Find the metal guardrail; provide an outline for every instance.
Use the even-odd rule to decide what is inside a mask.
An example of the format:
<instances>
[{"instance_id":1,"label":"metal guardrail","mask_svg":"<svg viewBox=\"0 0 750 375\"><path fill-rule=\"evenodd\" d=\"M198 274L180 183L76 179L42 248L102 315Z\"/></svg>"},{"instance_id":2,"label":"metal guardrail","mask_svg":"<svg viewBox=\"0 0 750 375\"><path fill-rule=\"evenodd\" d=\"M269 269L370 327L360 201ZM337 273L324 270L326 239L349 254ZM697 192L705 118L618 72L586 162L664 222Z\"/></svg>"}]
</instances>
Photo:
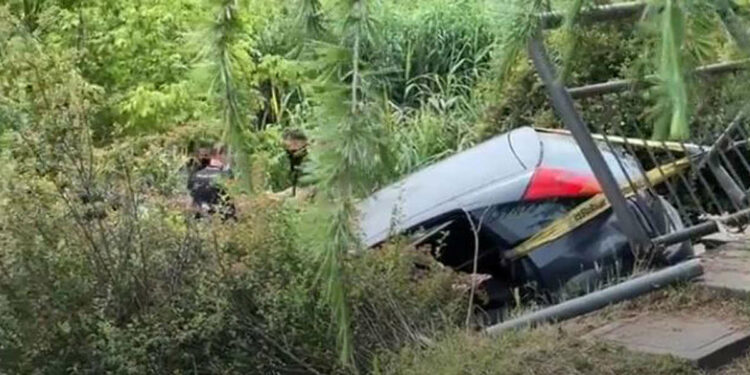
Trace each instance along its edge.
<instances>
[{"instance_id":1,"label":"metal guardrail","mask_svg":"<svg viewBox=\"0 0 750 375\"><path fill-rule=\"evenodd\" d=\"M564 17L557 13L540 14L538 29L528 42L528 52L556 113L567 130L550 130L570 134L581 149L603 192L589 199L504 255L504 259L511 260L524 256L589 217L611 207L623 231L634 246L635 251L646 248L650 257L670 245L698 238L721 230L726 226L741 227L750 221L750 146L750 131L747 127L746 111L750 111L750 104L739 111L725 129L709 129L693 126L691 142L650 140L638 124L618 122L593 126L584 122L573 101L599 95L628 95L630 91L649 87L650 81L618 80L569 89L558 76L544 46L542 31L560 26ZM500 335L505 331L551 321L562 320L598 309L607 305L631 298L677 281L689 279L703 273L699 260L695 259L489 327L484 332L490 335ZM626 199L633 197L641 202L649 196L660 205L664 196L675 207L681 220L666 213L664 218L668 225L663 233L653 233L654 228L662 227L637 219ZM579 16L577 21L584 24L636 17L646 9L646 3L633 2L588 9ZM739 45L750 52L750 38L739 24L725 0L717 8L720 17ZM747 60L709 65L696 69L695 74L701 77L733 72L748 66ZM641 163L636 170L627 168L621 157L623 152L637 156ZM614 166L607 165L600 148L608 149L617 160ZM612 168L619 168L626 181L625 187L617 184Z\"/></svg>"},{"instance_id":2,"label":"metal guardrail","mask_svg":"<svg viewBox=\"0 0 750 375\"><path fill-rule=\"evenodd\" d=\"M583 10L578 18L578 22L585 25L602 22L605 22L635 17L641 14L647 5L645 2L638 1L636 2L630 2L594 7ZM540 15L540 21L542 29L548 30L560 27L563 23L564 15L558 12L545 12Z\"/></svg>"},{"instance_id":3,"label":"metal guardrail","mask_svg":"<svg viewBox=\"0 0 750 375\"><path fill-rule=\"evenodd\" d=\"M568 89L568 91L573 98L577 99L621 92L633 89L644 89L654 85L652 77L646 77L646 79L641 81L629 79L621 79L578 87ZM750 68L750 59L734 61L708 65L700 67L694 70L694 74L700 76L710 76L728 73Z\"/></svg>"},{"instance_id":4,"label":"metal guardrail","mask_svg":"<svg viewBox=\"0 0 750 375\"><path fill-rule=\"evenodd\" d=\"M594 311L615 303L634 298L652 291L657 290L678 282L689 280L702 274L703 270L699 260L695 259L649 274L570 300L485 328L484 333L490 336L498 336L508 331L528 327L532 327L544 323L561 321Z\"/></svg>"},{"instance_id":5,"label":"metal guardrail","mask_svg":"<svg viewBox=\"0 0 750 375\"><path fill-rule=\"evenodd\" d=\"M625 129L626 124L603 124L598 128L585 124L573 101L606 94L623 95L632 90L644 89L651 85L650 81L617 80L574 88L567 88L557 75L555 67L547 55L542 36L542 31L560 26L564 17L558 13L542 13L539 18L539 29L528 42L528 49L535 68L546 89L556 113L580 147L625 233L634 245L662 247L719 231L724 225L741 226L750 221L750 208L748 196L750 185L750 163L748 159L750 135L744 110L739 111L733 121L724 129L706 129L694 126L691 142L645 141L649 138L640 127L631 124L631 128ZM675 206L687 228L668 219L673 230L669 233L651 234L650 239L642 221L637 220L628 206L623 188L617 184L609 167L604 160L599 145L612 150L615 156L623 151L640 157L645 167L636 175L628 171L618 159L619 168L625 176L631 191L647 192L654 196L664 196ZM632 2L592 8L583 11L576 20L582 25L637 17L647 8L644 2ZM750 38L740 26L726 1L716 11L740 47L750 47ZM709 65L695 69L694 74L700 78L735 72L750 66L750 59ZM665 171L663 165L686 161L688 165L683 172ZM644 171L649 168L661 174L657 180ZM640 194L635 194L636 199L642 199Z\"/></svg>"}]
</instances>

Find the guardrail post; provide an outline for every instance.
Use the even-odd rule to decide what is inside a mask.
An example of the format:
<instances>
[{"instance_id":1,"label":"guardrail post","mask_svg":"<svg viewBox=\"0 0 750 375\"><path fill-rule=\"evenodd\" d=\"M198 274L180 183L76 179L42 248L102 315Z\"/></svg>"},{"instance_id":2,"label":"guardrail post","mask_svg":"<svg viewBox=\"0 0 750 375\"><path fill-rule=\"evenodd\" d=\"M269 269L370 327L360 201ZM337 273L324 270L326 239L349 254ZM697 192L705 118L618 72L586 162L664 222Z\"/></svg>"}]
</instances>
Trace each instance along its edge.
<instances>
[{"instance_id":1,"label":"guardrail post","mask_svg":"<svg viewBox=\"0 0 750 375\"><path fill-rule=\"evenodd\" d=\"M536 69L547 90L553 106L565 126L571 133L584 155L620 223L624 232L632 242L638 245L645 246L650 245L650 239L632 211L628 208L628 203L601 152L579 114L575 108L571 97L564 85L558 80L555 68L550 61L543 43L541 32L537 31L535 35L530 39L528 46L529 52Z\"/></svg>"}]
</instances>

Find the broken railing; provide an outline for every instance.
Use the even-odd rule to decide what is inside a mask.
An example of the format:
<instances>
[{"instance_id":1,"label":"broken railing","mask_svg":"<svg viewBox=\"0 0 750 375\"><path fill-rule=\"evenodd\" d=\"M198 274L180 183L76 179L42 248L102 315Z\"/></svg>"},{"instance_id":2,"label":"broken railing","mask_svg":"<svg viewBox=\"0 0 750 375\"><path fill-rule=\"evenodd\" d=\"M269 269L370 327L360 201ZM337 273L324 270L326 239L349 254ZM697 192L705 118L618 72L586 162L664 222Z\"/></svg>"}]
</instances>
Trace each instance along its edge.
<instances>
[{"instance_id":1,"label":"broken railing","mask_svg":"<svg viewBox=\"0 0 750 375\"><path fill-rule=\"evenodd\" d=\"M567 88L556 73L556 68L549 58L543 40L542 31L558 27L563 23L563 15L556 13L545 13L539 16L539 28L529 41L528 50L536 70L543 83L555 111L565 126L564 130L538 129L542 131L570 134L577 142L602 189L602 193L591 198L503 256L511 259L524 256L545 243L565 234L573 227L611 208L617 217L623 231L636 248L658 249L720 231L727 227L741 228L750 221L750 159L750 131L748 124L750 105L738 110L732 121L720 129L692 126L690 141L655 141L637 124L631 121L611 121L615 116L604 116L610 120L598 125L586 124L574 104L574 100L583 100L602 95L628 96L651 85L649 77L641 81L621 79L574 88ZM687 280L702 273L700 260L692 260L495 325L484 330L491 335L498 335L507 330L570 318L650 291L677 281ZM653 196L666 197L679 213L679 220L665 214L669 227L665 233L652 233L629 207L627 199L645 199L646 192ZM639 17L647 7L643 2L628 2L593 8L583 11L576 19L582 25ZM718 14L736 43L746 51L750 51L750 39L728 5L730 1L718 2ZM747 68L749 60L716 63L698 68L692 73L699 79L735 72ZM625 186L619 186L602 154L602 148L610 150L617 160L616 166L625 177ZM642 162L637 173L633 173L618 156L622 151L639 157Z\"/></svg>"},{"instance_id":2,"label":"broken railing","mask_svg":"<svg viewBox=\"0 0 750 375\"><path fill-rule=\"evenodd\" d=\"M661 247L700 237L719 231L728 226L741 227L750 219L748 192L750 188L750 162L748 158L750 135L747 118L749 108L740 109L732 121L724 129L710 129L699 126L692 127L690 141L655 141L637 124L621 122L593 125L585 123L573 101L604 95L630 95L651 85L652 79L647 78L639 81L621 79L572 88L567 88L557 74L555 65L551 62L543 41L543 31L561 26L564 17L558 13L542 13L539 18L539 28L529 41L528 50L534 66L545 87L553 107L566 129L562 131L572 136L580 147L603 191L599 208L612 208L624 232L633 244L642 247ZM645 192L666 197L679 212L682 223L675 223L667 216L671 229L668 233L651 233L628 207L627 198L643 199L641 192ZM583 11L575 20L582 25L626 19L637 19L647 6L641 2L630 2L592 8ZM610 149L614 155L619 155L623 149L629 154L638 155L644 166L635 176L618 160L620 172L626 176L627 186L620 186L602 155L601 147ZM747 68L750 60L715 63L697 68L693 73L697 79L706 79L715 75L731 73ZM750 47L750 40L729 7L718 8L720 18L735 41L742 47ZM538 245L532 242L509 253L511 257L523 255Z\"/></svg>"}]
</instances>

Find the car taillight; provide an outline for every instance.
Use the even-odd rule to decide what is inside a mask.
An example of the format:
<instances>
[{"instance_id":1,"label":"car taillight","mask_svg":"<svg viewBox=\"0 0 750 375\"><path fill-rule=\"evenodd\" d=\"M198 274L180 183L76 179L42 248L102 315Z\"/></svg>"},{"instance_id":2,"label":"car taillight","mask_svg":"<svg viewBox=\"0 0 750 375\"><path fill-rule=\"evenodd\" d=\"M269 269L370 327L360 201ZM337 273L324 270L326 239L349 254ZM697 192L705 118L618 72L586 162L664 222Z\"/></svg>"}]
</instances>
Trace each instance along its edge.
<instances>
[{"instance_id":1,"label":"car taillight","mask_svg":"<svg viewBox=\"0 0 750 375\"><path fill-rule=\"evenodd\" d=\"M524 200L536 200L554 198L561 198L584 197L591 196L601 192L600 186L593 175L581 174L562 169L546 168L537 168L524 195Z\"/></svg>"}]
</instances>

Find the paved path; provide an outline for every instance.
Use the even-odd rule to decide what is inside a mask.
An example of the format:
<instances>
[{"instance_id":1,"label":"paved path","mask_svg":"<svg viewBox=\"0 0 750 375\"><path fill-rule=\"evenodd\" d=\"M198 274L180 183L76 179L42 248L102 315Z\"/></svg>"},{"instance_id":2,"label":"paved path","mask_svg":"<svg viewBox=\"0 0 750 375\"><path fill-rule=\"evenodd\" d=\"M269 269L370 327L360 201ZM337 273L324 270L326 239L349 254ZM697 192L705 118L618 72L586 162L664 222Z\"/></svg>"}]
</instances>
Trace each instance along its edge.
<instances>
[{"instance_id":1,"label":"paved path","mask_svg":"<svg viewBox=\"0 0 750 375\"><path fill-rule=\"evenodd\" d=\"M745 354L750 346L750 325L747 320L741 321L721 312L708 308L666 313L655 311L648 311L620 318L602 325L589 327L586 337L616 343L635 351L657 354L667 354L690 361L701 368L710 369L722 366ZM750 243L743 242L731 242L701 254L704 268L704 276L697 282L703 287L726 294L726 298L747 298L750 294Z\"/></svg>"}]
</instances>

